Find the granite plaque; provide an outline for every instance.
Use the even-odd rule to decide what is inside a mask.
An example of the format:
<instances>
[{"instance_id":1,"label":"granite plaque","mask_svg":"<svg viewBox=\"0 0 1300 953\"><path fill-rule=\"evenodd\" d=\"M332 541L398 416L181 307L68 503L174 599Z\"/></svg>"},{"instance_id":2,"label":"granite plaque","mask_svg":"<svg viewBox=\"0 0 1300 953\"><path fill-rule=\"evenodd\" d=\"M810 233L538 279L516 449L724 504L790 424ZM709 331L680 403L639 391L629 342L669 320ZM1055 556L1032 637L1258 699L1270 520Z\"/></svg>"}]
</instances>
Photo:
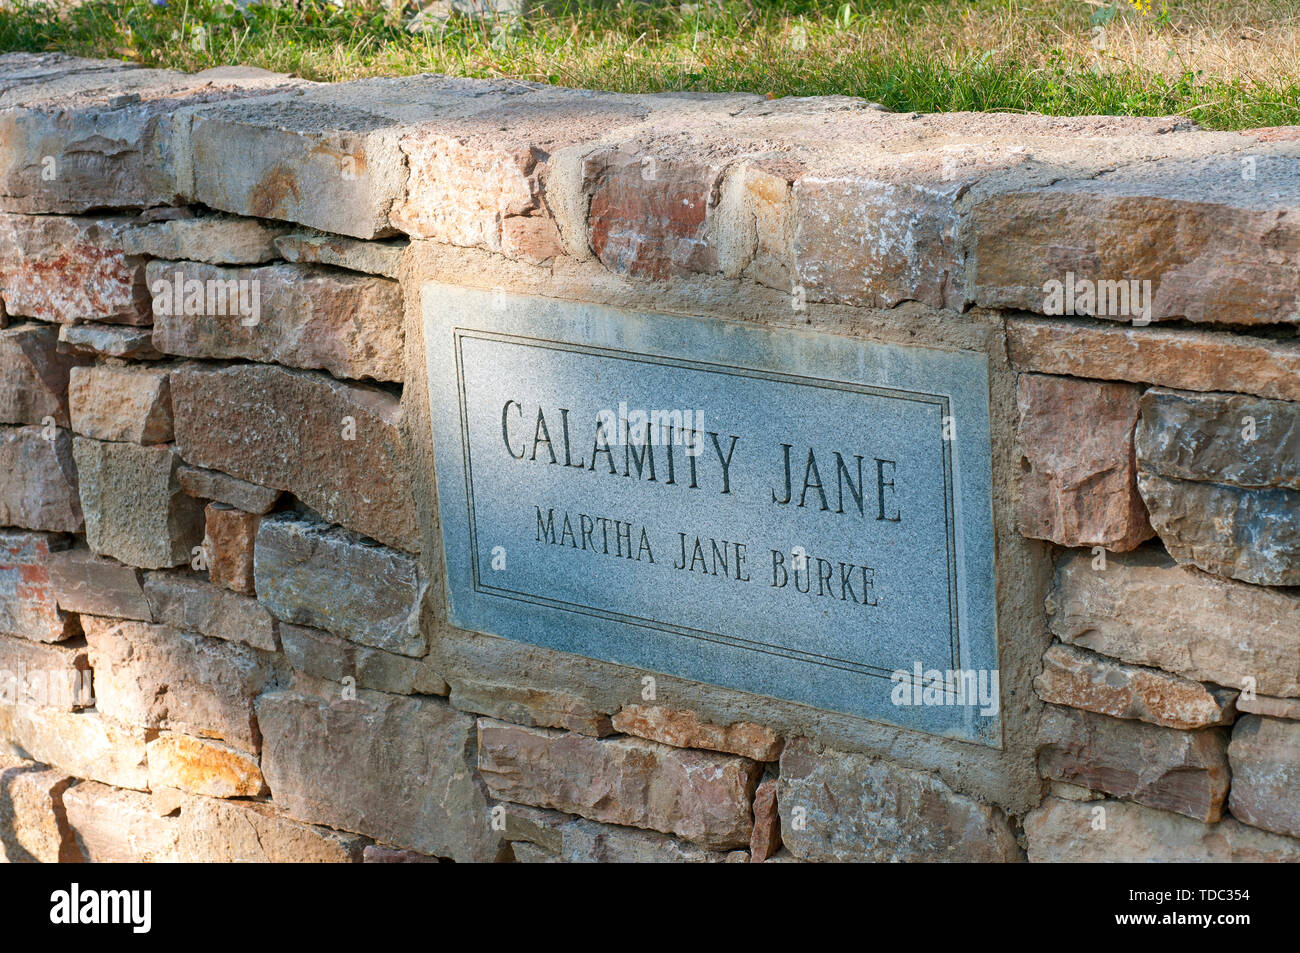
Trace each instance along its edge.
<instances>
[{"instance_id":1,"label":"granite plaque","mask_svg":"<svg viewBox=\"0 0 1300 953\"><path fill-rule=\"evenodd\" d=\"M766 329L724 320L663 315L428 283L423 298L435 459L451 621L458 627L943 735L1000 746L988 402L987 361L982 353L871 343L820 333Z\"/></svg>"}]
</instances>

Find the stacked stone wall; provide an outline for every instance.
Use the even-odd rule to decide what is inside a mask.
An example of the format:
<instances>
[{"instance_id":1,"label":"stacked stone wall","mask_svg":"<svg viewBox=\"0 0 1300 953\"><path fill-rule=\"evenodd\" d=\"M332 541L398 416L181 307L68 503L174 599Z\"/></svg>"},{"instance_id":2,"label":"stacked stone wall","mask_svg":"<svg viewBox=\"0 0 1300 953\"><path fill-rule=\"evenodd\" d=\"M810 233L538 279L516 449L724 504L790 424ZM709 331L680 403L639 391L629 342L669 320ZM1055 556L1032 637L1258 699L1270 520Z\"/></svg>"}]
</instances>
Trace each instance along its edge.
<instances>
[{"instance_id":1,"label":"stacked stone wall","mask_svg":"<svg viewBox=\"0 0 1300 953\"><path fill-rule=\"evenodd\" d=\"M8 54L0 62L0 844L8 861L374 861L1299 860L1300 845L1300 128L1208 133L1182 120L893 114L852 98L770 101L754 95L621 95L429 76L322 85L240 68L188 75L54 55ZM460 630L447 622L422 318L425 297L445 283L878 341L976 350L989 356L1003 745L965 743Z\"/></svg>"}]
</instances>

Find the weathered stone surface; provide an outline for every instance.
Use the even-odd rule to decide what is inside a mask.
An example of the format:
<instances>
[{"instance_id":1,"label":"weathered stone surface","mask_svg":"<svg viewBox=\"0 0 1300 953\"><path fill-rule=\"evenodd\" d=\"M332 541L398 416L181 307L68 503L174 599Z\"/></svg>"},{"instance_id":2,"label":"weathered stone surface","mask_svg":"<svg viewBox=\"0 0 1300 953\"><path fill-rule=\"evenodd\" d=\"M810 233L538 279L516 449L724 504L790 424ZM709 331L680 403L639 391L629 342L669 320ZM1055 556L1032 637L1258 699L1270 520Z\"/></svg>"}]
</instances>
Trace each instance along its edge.
<instances>
[{"instance_id":1,"label":"weathered stone surface","mask_svg":"<svg viewBox=\"0 0 1300 953\"><path fill-rule=\"evenodd\" d=\"M344 699L341 685L311 682L295 674L293 688L264 694L258 701L258 715L264 737L262 769L276 803L297 819L362 833L391 844L462 862L491 861L499 854L498 836L491 830L488 801L468 762L473 742L474 720L451 709L444 701L359 691L355 700Z\"/></svg>"},{"instance_id":2,"label":"weathered stone surface","mask_svg":"<svg viewBox=\"0 0 1300 953\"><path fill-rule=\"evenodd\" d=\"M1292 720L1300 720L1300 699L1286 699L1254 694L1243 693L1237 700L1236 706L1239 712Z\"/></svg>"},{"instance_id":3,"label":"weathered stone surface","mask_svg":"<svg viewBox=\"0 0 1300 953\"><path fill-rule=\"evenodd\" d=\"M222 740L255 754L261 744L252 702L275 678L270 658L244 646L179 631L168 626L84 617L83 622L95 677L97 708L102 713L123 722L151 729L168 729L200 737Z\"/></svg>"},{"instance_id":4,"label":"weathered stone surface","mask_svg":"<svg viewBox=\"0 0 1300 953\"><path fill-rule=\"evenodd\" d=\"M185 127L181 107L245 96L256 96L301 85L301 81L251 68L220 68L187 75L165 70L133 68L131 64L114 63L40 77L5 89L0 102L0 207L29 212L69 212L108 207L147 207L176 204L189 187L181 130Z\"/></svg>"},{"instance_id":5,"label":"weathered stone surface","mask_svg":"<svg viewBox=\"0 0 1300 953\"><path fill-rule=\"evenodd\" d=\"M362 863L440 863L439 858L434 857L414 851L398 848L368 844L363 848L362 857Z\"/></svg>"},{"instance_id":6,"label":"weathered stone surface","mask_svg":"<svg viewBox=\"0 0 1300 953\"><path fill-rule=\"evenodd\" d=\"M78 783L64 795L68 820L86 860L95 863L159 863L176 861L179 824L175 818L158 816L153 812L149 795L136 791L122 790L92 781Z\"/></svg>"},{"instance_id":7,"label":"weathered stone surface","mask_svg":"<svg viewBox=\"0 0 1300 953\"><path fill-rule=\"evenodd\" d=\"M1180 563L1192 565L1211 573L1262 585L1300 586L1300 492L1286 489L1251 490L1226 485L1166 478L1144 469L1139 471L1138 484L1152 523L1170 554Z\"/></svg>"},{"instance_id":8,"label":"weathered stone surface","mask_svg":"<svg viewBox=\"0 0 1300 953\"><path fill-rule=\"evenodd\" d=\"M0 295L8 313L60 324L93 321L140 325L149 323L149 299L145 284L144 259L125 255L120 251L122 229L131 221L126 218L71 218L42 215L14 215L0 213Z\"/></svg>"},{"instance_id":9,"label":"weathered stone surface","mask_svg":"<svg viewBox=\"0 0 1300 953\"><path fill-rule=\"evenodd\" d=\"M1242 688L1253 678L1256 691L1277 696L1300 696L1300 595L1234 582L1181 567L1159 551L1143 550L1131 554L1107 557L1105 570L1094 569L1090 552L1068 553L1058 565L1055 585L1047 600L1051 632L1065 642L1131 663L1152 666L1199 681Z\"/></svg>"},{"instance_id":10,"label":"weathered stone surface","mask_svg":"<svg viewBox=\"0 0 1300 953\"><path fill-rule=\"evenodd\" d=\"M510 840L516 863L693 863L745 862L749 856L743 851L712 851L693 843L653 831L603 824L560 812L514 804L501 805L505 812L505 839Z\"/></svg>"},{"instance_id":11,"label":"weathered stone surface","mask_svg":"<svg viewBox=\"0 0 1300 953\"><path fill-rule=\"evenodd\" d=\"M392 232L387 218L391 204L404 188L407 172L398 144L397 124L379 114L365 93L381 84L363 81L320 90L324 103L309 95L203 108L196 113L191 124L195 198L213 208L245 215L296 222L326 231L367 239ZM408 84L405 99L412 104L420 102L420 90Z\"/></svg>"},{"instance_id":12,"label":"weathered stone surface","mask_svg":"<svg viewBox=\"0 0 1300 953\"><path fill-rule=\"evenodd\" d=\"M259 264L280 258L274 240L288 233L290 228L255 219L220 216L184 218L146 224L125 230L122 236L123 251L131 255L145 255L153 258L204 262L221 265Z\"/></svg>"},{"instance_id":13,"label":"weathered stone surface","mask_svg":"<svg viewBox=\"0 0 1300 953\"><path fill-rule=\"evenodd\" d=\"M366 645L414 657L423 656L428 649L419 624L419 611L427 585L413 556L361 539L356 535L298 513L290 512L263 517L255 545L255 578L259 601L281 620L321 628Z\"/></svg>"},{"instance_id":14,"label":"weathered stone surface","mask_svg":"<svg viewBox=\"0 0 1300 953\"><path fill-rule=\"evenodd\" d=\"M1232 773L1232 783L1229 806L1232 815L1246 824L1293 837L1300 837L1300 722L1247 715L1236 721L1228 751Z\"/></svg>"},{"instance_id":15,"label":"weathered stone surface","mask_svg":"<svg viewBox=\"0 0 1300 953\"><path fill-rule=\"evenodd\" d=\"M1076 801L1050 797L1026 816L1024 823L1030 862L1053 863L1216 863L1300 862L1300 841L1253 829L1228 816L1212 825L1122 800ZM1104 817L1104 828L1096 825Z\"/></svg>"},{"instance_id":16,"label":"weathered stone surface","mask_svg":"<svg viewBox=\"0 0 1300 953\"><path fill-rule=\"evenodd\" d=\"M563 846L562 826L575 818L571 815L552 810L511 803L499 804L500 816L504 822L503 836L508 842L526 841L557 855Z\"/></svg>"},{"instance_id":17,"label":"weathered stone surface","mask_svg":"<svg viewBox=\"0 0 1300 953\"><path fill-rule=\"evenodd\" d=\"M553 112L542 124L522 111L512 115L504 137L499 122L457 135L434 131L406 135L401 144L412 169L405 200L394 208L391 218L394 225L411 236L467 247L478 247L512 257L541 262L563 253L558 228L541 196L549 151L574 143L573 127L565 128L564 117ZM591 137L605 122L608 111L597 106L577 138Z\"/></svg>"},{"instance_id":18,"label":"weathered stone surface","mask_svg":"<svg viewBox=\"0 0 1300 953\"><path fill-rule=\"evenodd\" d=\"M744 851L721 851L709 850L693 843L653 831L606 825L579 818L569 821L562 829L563 845L559 858L564 863L714 863L745 862L749 859Z\"/></svg>"},{"instance_id":19,"label":"weathered stone surface","mask_svg":"<svg viewBox=\"0 0 1300 953\"><path fill-rule=\"evenodd\" d=\"M591 248L602 263L612 271L634 277L659 280L696 273L713 273L719 270L717 248L710 240L709 227L725 163L719 158L696 159L650 155L640 149L615 147L594 152L585 159L583 173L586 189L590 194L588 221Z\"/></svg>"},{"instance_id":20,"label":"weathered stone surface","mask_svg":"<svg viewBox=\"0 0 1300 953\"><path fill-rule=\"evenodd\" d=\"M108 558L95 555L87 548L80 547L52 552L43 559L58 606L66 611L108 617L150 621L153 617L143 592L140 570Z\"/></svg>"},{"instance_id":21,"label":"weathered stone surface","mask_svg":"<svg viewBox=\"0 0 1300 953\"><path fill-rule=\"evenodd\" d=\"M700 748L740 755L756 761L771 762L779 758L782 745L782 739L772 729L745 722L738 722L723 726L704 722L695 712L658 705L631 705L625 707L612 717L613 728L620 732L683 748Z\"/></svg>"},{"instance_id":22,"label":"weathered stone surface","mask_svg":"<svg viewBox=\"0 0 1300 953\"><path fill-rule=\"evenodd\" d=\"M1083 709L1112 717L1134 719L1170 728L1193 729L1229 724L1234 716L1235 691L1207 687L1199 683L1155 669L1129 665L1072 646L1052 645L1043 656L1043 671L1035 680L1035 689L1040 698L1049 703Z\"/></svg>"},{"instance_id":23,"label":"weathered stone surface","mask_svg":"<svg viewBox=\"0 0 1300 953\"><path fill-rule=\"evenodd\" d=\"M56 77L97 70L118 70L134 68L134 64L126 64L116 60L79 57L61 53L44 53L10 52L0 57L0 82L4 83L6 91L12 92L16 88L20 92L30 84L38 83Z\"/></svg>"},{"instance_id":24,"label":"weathered stone surface","mask_svg":"<svg viewBox=\"0 0 1300 953\"><path fill-rule=\"evenodd\" d=\"M1240 395L1218 393L1200 394L1153 388L1145 392L1141 404L1141 418L1134 436L1139 467L1168 478L1229 484L1245 488L1285 488L1300 491L1300 402L1269 400Z\"/></svg>"},{"instance_id":25,"label":"weathered stone surface","mask_svg":"<svg viewBox=\"0 0 1300 953\"><path fill-rule=\"evenodd\" d=\"M448 695L449 686L432 667L427 658L415 659L354 643L321 630L286 623L278 627L285 654L292 667L316 678L339 682L353 677L359 687L396 694Z\"/></svg>"},{"instance_id":26,"label":"weathered stone surface","mask_svg":"<svg viewBox=\"0 0 1300 953\"><path fill-rule=\"evenodd\" d=\"M64 814L63 797L74 780L61 772L30 761L10 756L0 750L0 863L43 863L78 862L82 859Z\"/></svg>"},{"instance_id":27,"label":"weathered stone surface","mask_svg":"<svg viewBox=\"0 0 1300 953\"><path fill-rule=\"evenodd\" d=\"M66 537L42 533L0 529L0 634L18 636L40 642L59 642L79 632L76 618L60 610L57 598L58 592L46 564L49 557L68 546Z\"/></svg>"},{"instance_id":28,"label":"weathered stone surface","mask_svg":"<svg viewBox=\"0 0 1300 953\"><path fill-rule=\"evenodd\" d=\"M753 805L754 819L754 827L750 843L750 861L754 863L762 863L780 850L782 845L780 817L777 804L778 781L774 778L768 778L761 782L755 792Z\"/></svg>"},{"instance_id":29,"label":"weathered stone surface","mask_svg":"<svg viewBox=\"0 0 1300 953\"><path fill-rule=\"evenodd\" d=\"M44 424L49 417L57 426L68 427L69 421L67 393L70 369L86 359L58 351L59 329L48 325L20 324L0 330L0 423L17 424Z\"/></svg>"},{"instance_id":30,"label":"weathered stone surface","mask_svg":"<svg viewBox=\"0 0 1300 953\"><path fill-rule=\"evenodd\" d=\"M789 740L782 754L777 796L781 817L781 837L786 849L799 859L817 861L928 861L997 862L1018 860L1021 856L1009 823L1000 810L952 790L938 777L858 754L820 749L804 737ZM797 809L802 809L802 824L793 823Z\"/></svg>"},{"instance_id":31,"label":"weathered stone surface","mask_svg":"<svg viewBox=\"0 0 1300 953\"><path fill-rule=\"evenodd\" d=\"M296 263L329 265L359 272L397 278L402 256L408 243L404 240L387 242L360 241L320 232L296 232L276 238L275 248L285 260Z\"/></svg>"},{"instance_id":32,"label":"weathered stone surface","mask_svg":"<svg viewBox=\"0 0 1300 953\"><path fill-rule=\"evenodd\" d=\"M150 788L167 787L193 794L221 798L254 797L265 793L265 785L256 759L245 752L213 741L167 732L147 742Z\"/></svg>"},{"instance_id":33,"label":"weathered stone surface","mask_svg":"<svg viewBox=\"0 0 1300 953\"><path fill-rule=\"evenodd\" d=\"M227 504L248 513L263 515L271 510L282 493L278 490L260 486L217 471L184 465L178 468L178 478L183 491L196 498Z\"/></svg>"},{"instance_id":34,"label":"weathered stone surface","mask_svg":"<svg viewBox=\"0 0 1300 953\"><path fill-rule=\"evenodd\" d=\"M40 427L0 427L0 525L58 532L81 532L83 525L71 433L62 429L47 431Z\"/></svg>"},{"instance_id":35,"label":"weathered stone surface","mask_svg":"<svg viewBox=\"0 0 1300 953\"><path fill-rule=\"evenodd\" d=\"M1021 374L1018 383L1019 424L1018 438L1023 456L1018 524L1022 534L1068 546L1100 546L1119 551L1131 550L1153 534L1136 483L1133 436L1142 389L1129 384L1082 381L1071 378Z\"/></svg>"},{"instance_id":36,"label":"weathered stone surface","mask_svg":"<svg viewBox=\"0 0 1300 953\"><path fill-rule=\"evenodd\" d=\"M797 281L811 300L824 300L873 307L892 307L904 301L916 300L936 308L961 308L964 299L962 255L957 231L958 217L955 204L965 185L958 181L928 185L882 181L859 173L839 176L803 175L792 187L796 211L793 239Z\"/></svg>"},{"instance_id":37,"label":"weathered stone surface","mask_svg":"<svg viewBox=\"0 0 1300 953\"><path fill-rule=\"evenodd\" d=\"M42 644L25 639L0 636L0 704L54 708L65 711L79 710L94 704L94 699L89 659L85 647L74 647L63 644Z\"/></svg>"},{"instance_id":38,"label":"weathered stone surface","mask_svg":"<svg viewBox=\"0 0 1300 953\"><path fill-rule=\"evenodd\" d=\"M240 643L269 652L278 651L277 631L279 625L269 611L252 598L235 593L204 580L201 576L183 572L150 572L145 578L144 591L152 618L168 625L231 642Z\"/></svg>"},{"instance_id":39,"label":"weathered stone surface","mask_svg":"<svg viewBox=\"0 0 1300 953\"><path fill-rule=\"evenodd\" d=\"M70 378L69 395L72 428L78 435L108 441L124 441L144 445L170 442L173 438L173 425L168 368L101 365L73 368Z\"/></svg>"},{"instance_id":40,"label":"weathered stone surface","mask_svg":"<svg viewBox=\"0 0 1300 953\"><path fill-rule=\"evenodd\" d=\"M73 448L79 482L81 506L86 515L86 538L91 551L143 568L162 568L190 562L192 549L203 539L203 511L199 503L181 491L176 473L181 453L172 445L143 446L76 437Z\"/></svg>"},{"instance_id":41,"label":"weathered stone surface","mask_svg":"<svg viewBox=\"0 0 1300 953\"><path fill-rule=\"evenodd\" d=\"M399 399L376 388L338 382L324 375L269 366L236 366L217 370L182 368L171 375L177 439L187 463L223 471L250 482L289 491L327 519L406 551L417 551L420 545L400 428Z\"/></svg>"},{"instance_id":42,"label":"weathered stone surface","mask_svg":"<svg viewBox=\"0 0 1300 953\"><path fill-rule=\"evenodd\" d=\"M455 708L530 727L562 728L595 737L602 737L615 733L609 715L594 708L584 699L571 693L544 688L528 688L481 679L459 677L450 682L450 702Z\"/></svg>"},{"instance_id":43,"label":"weathered stone surface","mask_svg":"<svg viewBox=\"0 0 1300 953\"><path fill-rule=\"evenodd\" d=\"M1291 342L1206 331L1151 327L1135 328L1103 325L1083 319L1041 319L1019 318L1006 322L1008 349L1014 366L1021 370L1089 378L1129 381L1197 391L1233 391L1286 400L1300 400L1300 345Z\"/></svg>"},{"instance_id":44,"label":"weathered stone surface","mask_svg":"<svg viewBox=\"0 0 1300 953\"><path fill-rule=\"evenodd\" d=\"M1058 707L1047 708L1040 723L1038 761L1040 776L1083 786L1204 821L1216 821L1221 817L1228 789L1227 731L1217 728L1185 732Z\"/></svg>"},{"instance_id":45,"label":"weathered stone surface","mask_svg":"<svg viewBox=\"0 0 1300 953\"><path fill-rule=\"evenodd\" d=\"M977 305L1044 312L1044 283L1068 275L1094 280L1149 279L1153 294L1150 317L1244 325L1300 322L1300 277L1293 265L1300 248L1300 184L1286 156L1261 156L1258 174L1272 176L1270 189L1242 188L1240 159L1227 155L1211 160L1175 160L1138 164L1086 180L1063 180L1041 189L998 195L974 207L970 226L974 236L974 298Z\"/></svg>"},{"instance_id":46,"label":"weathered stone surface","mask_svg":"<svg viewBox=\"0 0 1300 953\"><path fill-rule=\"evenodd\" d=\"M118 358L126 360L154 360L163 356L152 345L152 327L139 327L99 324L86 324L70 325L64 324L58 328L58 341L60 350L79 356L101 356Z\"/></svg>"},{"instance_id":47,"label":"weathered stone surface","mask_svg":"<svg viewBox=\"0 0 1300 953\"><path fill-rule=\"evenodd\" d=\"M631 738L595 739L580 734L511 725L480 718L478 743L480 772L493 797L578 814L593 820L671 833L710 848L748 846L753 824L751 801L761 768L749 759L675 748Z\"/></svg>"},{"instance_id":48,"label":"weathered stone surface","mask_svg":"<svg viewBox=\"0 0 1300 953\"><path fill-rule=\"evenodd\" d=\"M402 293L396 281L311 266L284 264L247 268L228 268L185 261L152 261L147 268L147 279L153 298L155 348L168 354L206 358L241 358L307 369L322 368L341 378L401 381L403 374ZM192 283L200 283L205 295L200 307L186 301ZM226 289L238 289L237 296Z\"/></svg>"},{"instance_id":49,"label":"weathered stone surface","mask_svg":"<svg viewBox=\"0 0 1300 953\"><path fill-rule=\"evenodd\" d=\"M205 542L210 582L235 592L247 595L255 595L254 572L254 545L261 517L220 503L208 505L205 510Z\"/></svg>"},{"instance_id":50,"label":"weathered stone surface","mask_svg":"<svg viewBox=\"0 0 1300 953\"><path fill-rule=\"evenodd\" d=\"M116 723L102 713L93 711L71 713L48 708L0 706L0 738L8 739L21 756L53 766L77 778L99 781L119 787L147 790L147 769L144 730Z\"/></svg>"},{"instance_id":51,"label":"weathered stone surface","mask_svg":"<svg viewBox=\"0 0 1300 953\"><path fill-rule=\"evenodd\" d=\"M1262 399L1230 394L1196 394L1154 389L1144 397L1136 441L1140 485L1157 528L1174 558L1211 572L1261 584L1300 585L1300 435L1300 403Z\"/></svg>"},{"instance_id":52,"label":"weathered stone surface","mask_svg":"<svg viewBox=\"0 0 1300 953\"><path fill-rule=\"evenodd\" d=\"M418 169L419 161L409 161L401 146L402 137L430 120L497 109L490 128L498 130L503 121L502 105L533 92L532 84L480 83L439 76L373 79L306 88L301 95L198 109L191 125L195 198L209 206L246 215L290 221L337 234L366 239L393 233L390 215L404 199L411 170Z\"/></svg>"},{"instance_id":53,"label":"weathered stone surface","mask_svg":"<svg viewBox=\"0 0 1300 953\"><path fill-rule=\"evenodd\" d=\"M300 823L287 817L271 803L223 800L201 797L186 797L181 804L177 859L184 862L223 863L355 863L361 859L363 849L370 850L364 837Z\"/></svg>"}]
</instances>

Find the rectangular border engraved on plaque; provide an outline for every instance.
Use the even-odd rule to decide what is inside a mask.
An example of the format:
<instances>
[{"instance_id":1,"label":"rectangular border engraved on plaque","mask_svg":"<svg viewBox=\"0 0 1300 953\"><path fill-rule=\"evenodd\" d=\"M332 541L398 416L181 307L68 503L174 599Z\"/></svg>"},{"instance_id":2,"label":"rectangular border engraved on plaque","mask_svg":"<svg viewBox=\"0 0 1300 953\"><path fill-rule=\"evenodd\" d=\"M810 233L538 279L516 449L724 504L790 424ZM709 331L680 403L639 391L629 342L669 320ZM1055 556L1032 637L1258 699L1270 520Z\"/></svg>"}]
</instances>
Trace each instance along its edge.
<instances>
[{"instance_id":1,"label":"rectangular border engraved on plaque","mask_svg":"<svg viewBox=\"0 0 1300 953\"><path fill-rule=\"evenodd\" d=\"M968 351L879 344L806 331L774 330L719 319L679 317L429 283L422 289L439 507L446 558L449 621L458 627L924 731L1001 746L999 714L954 694L954 673L997 673L986 356ZM701 431L717 432L714 471L721 471L724 442L732 440L727 493L704 487L707 451L699 449L700 483L692 492L664 485L664 447L658 448L659 479L631 478L590 469L515 458L510 439L524 446L544 431L552 460L560 407L567 454L586 462L595 413L614 419L620 406L698 411ZM872 467L857 463L857 509L899 499L898 525L844 517L844 483L837 508L774 506L783 468L789 504L799 489L803 444L823 455L817 490L826 506L832 450L852 461L872 444L893 468L871 486ZM585 511L599 512L629 531L638 526L655 545L644 561L598 554L596 545L545 545L542 516L591 522ZM676 568L671 548L695 535L715 546L721 537L732 562L719 577ZM806 545L808 596L772 585L800 551ZM948 688L940 693L898 683L940 671ZM535 432L530 415L539 411L553 418ZM840 599L833 598L836 562L840 572ZM737 552L748 556L743 583Z\"/></svg>"}]
</instances>

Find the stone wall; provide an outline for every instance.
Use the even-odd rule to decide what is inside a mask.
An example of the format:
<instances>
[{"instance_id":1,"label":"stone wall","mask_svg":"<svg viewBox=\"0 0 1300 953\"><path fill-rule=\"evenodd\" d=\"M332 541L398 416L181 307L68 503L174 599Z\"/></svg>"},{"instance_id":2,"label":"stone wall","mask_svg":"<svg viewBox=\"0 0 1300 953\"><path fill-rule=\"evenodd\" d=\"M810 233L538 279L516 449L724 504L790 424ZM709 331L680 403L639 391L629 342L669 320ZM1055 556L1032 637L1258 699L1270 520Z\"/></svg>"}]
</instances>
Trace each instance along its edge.
<instances>
[{"instance_id":1,"label":"stone wall","mask_svg":"<svg viewBox=\"0 0 1300 953\"><path fill-rule=\"evenodd\" d=\"M428 76L319 85L240 68L186 75L52 55L0 56L0 673L0 844L8 860L262 860L353 861L1300 860L1300 128L1208 133L1180 120L892 114L852 98L770 101L753 95L619 95ZM420 306L429 281L888 342L968 349L989 357L1003 745L976 745L660 675L648 700L641 671L453 628L447 621ZM1071 310L1050 301L1050 284L1112 277L1151 282L1142 309L1090 303L1077 285ZM189 292L258 281L257 314Z\"/></svg>"}]
</instances>

